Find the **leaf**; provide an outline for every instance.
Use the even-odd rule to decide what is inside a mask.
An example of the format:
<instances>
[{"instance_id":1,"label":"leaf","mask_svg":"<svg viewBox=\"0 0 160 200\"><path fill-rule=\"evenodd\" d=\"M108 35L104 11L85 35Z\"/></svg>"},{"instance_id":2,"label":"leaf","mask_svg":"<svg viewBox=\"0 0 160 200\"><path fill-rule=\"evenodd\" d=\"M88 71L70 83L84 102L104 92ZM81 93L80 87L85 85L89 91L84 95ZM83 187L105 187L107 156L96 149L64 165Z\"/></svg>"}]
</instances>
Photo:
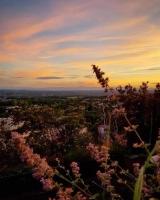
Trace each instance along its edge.
<instances>
[{"instance_id":1,"label":"leaf","mask_svg":"<svg viewBox=\"0 0 160 200\"><path fill-rule=\"evenodd\" d=\"M154 147L151 152L149 152L148 156L145 162L144 166L141 167L139 175L135 184L134 193L133 200L140 200L141 198L142 192L143 182L144 174L145 170L149 167L152 156L155 152L157 141Z\"/></svg>"},{"instance_id":2,"label":"leaf","mask_svg":"<svg viewBox=\"0 0 160 200\"><path fill-rule=\"evenodd\" d=\"M144 170L144 166L142 167L141 167L139 175L135 184L135 186L133 200L141 200L142 191L143 183Z\"/></svg>"},{"instance_id":3,"label":"leaf","mask_svg":"<svg viewBox=\"0 0 160 200\"><path fill-rule=\"evenodd\" d=\"M97 193L93 195L88 199L93 200L97 199L97 198L99 195L99 193Z\"/></svg>"}]
</instances>

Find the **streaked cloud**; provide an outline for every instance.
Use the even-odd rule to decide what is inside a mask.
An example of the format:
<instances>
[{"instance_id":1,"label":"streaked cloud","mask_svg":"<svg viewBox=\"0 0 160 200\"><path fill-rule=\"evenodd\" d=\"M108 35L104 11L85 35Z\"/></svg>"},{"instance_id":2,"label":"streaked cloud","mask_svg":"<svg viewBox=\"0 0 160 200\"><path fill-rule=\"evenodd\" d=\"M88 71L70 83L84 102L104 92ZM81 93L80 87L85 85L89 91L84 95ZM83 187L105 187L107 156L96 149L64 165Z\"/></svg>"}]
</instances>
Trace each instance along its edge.
<instances>
[{"instance_id":1,"label":"streaked cloud","mask_svg":"<svg viewBox=\"0 0 160 200\"><path fill-rule=\"evenodd\" d=\"M71 75L73 76L67 76L63 77L59 76L46 76L36 77L36 79L45 80L52 80L65 79L75 79L80 77L76 75Z\"/></svg>"},{"instance_id":2,"label":"streaked cloud","mask_svg":"<svg viewBox=\"0 0 160 200\"><path fill-rule=\"evenodd\" d=\"M153 71L160 71L160 67L154 67L150 68L146 69L146 70Z\"/></svg>"},{"instance_id":3,"label":"streaked cloud","mask_svg":"<svg viewBox=\"0 0 160 200\"><path fill-rule=\"evenodd\" d=\"M18 87L18 85L28 88L29 87L67 87L71 86L78 87L94 87L98 84L91 71L91 64L96 64L102 67L109 77L111 75L112 84L115 85L121 82L124 84L130 82L136 85L142 80L158 81L160 76L159 68L160 64L160 33L159 29L160 23L160 0L137 0L133 1L127 0L115 0L111 1L107 0L77 1L73 0L63 1L56 1L48 0L44 1L40 0L39 4L34 0L23 1L14 0L10 5L3 0L0 3L0 20L1 24L0 37L0 77L4 76L0 80L1 87Z\"/></svg>"},{"instance_id":4,"label":"streaked cloud","mask_svg":"<svg viewBox=\"0 0 160 200\"><path fill-rule=\"evenodd\" d=\"M50 79L50 80L54 79L52 80L57 79L64 79L65 77L51 76L46 76L48 77L43 76L41 77L36 77L36 79L46 80Z\"/></svg>"},{"instance_id":5,"label":"streaked cloud","mask_svg":"<svg viewBox=\"0 0 160 200\"><path fill-rule=\"evenodd\" d=\"M23 79L25 77L13 77L19 79Z\"/></svg>"},{"instance_id":6,"label":"streaked cloud","mask_svg":"<svg viewBox=\"0 0 160 200\"><path fill-rule=\"evenodd\" d=\"M88 79L95 77L92 75L85 75L84 78L90 78Z\"/></svg>"}]
</instances>

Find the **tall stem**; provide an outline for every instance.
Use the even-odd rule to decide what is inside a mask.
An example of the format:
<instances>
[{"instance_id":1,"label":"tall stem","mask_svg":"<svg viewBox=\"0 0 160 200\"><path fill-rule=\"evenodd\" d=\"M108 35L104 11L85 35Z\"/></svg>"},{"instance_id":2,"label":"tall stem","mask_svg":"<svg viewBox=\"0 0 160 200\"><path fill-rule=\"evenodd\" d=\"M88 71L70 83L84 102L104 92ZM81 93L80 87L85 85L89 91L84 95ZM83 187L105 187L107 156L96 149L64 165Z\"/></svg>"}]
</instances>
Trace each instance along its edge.
<instances>
[{"instance_id":1,"label":"tall stem","mask_svg":"<svg viewBox=\"0 0 160 200\"><path fill-rule=\"evenodd\" d=\"M141 142L142 143L144 143L144 142L140 136L137 130L135 129L133 129L133 130L138 138ZM128 118L126 114L124 114L124 116L129 126L132 127L132 125ZM145 143L144 145L144 147L148 155L149 154L150 154L149 150L147 148Z\"/></svg>"},{"instance_id":2,"label":"tall stem","mask_svg":"<svg viewBox=\"0 0 160 200\"><path fill-rule=\"evenodd\" d=\"M72 181L71 181L57 171L56 175L60 178L69 183L79 190L80 191L85 195L88 197L92 196L90 195L92 194L89 194L75 183Z\"/></svg>"}]
</instances>

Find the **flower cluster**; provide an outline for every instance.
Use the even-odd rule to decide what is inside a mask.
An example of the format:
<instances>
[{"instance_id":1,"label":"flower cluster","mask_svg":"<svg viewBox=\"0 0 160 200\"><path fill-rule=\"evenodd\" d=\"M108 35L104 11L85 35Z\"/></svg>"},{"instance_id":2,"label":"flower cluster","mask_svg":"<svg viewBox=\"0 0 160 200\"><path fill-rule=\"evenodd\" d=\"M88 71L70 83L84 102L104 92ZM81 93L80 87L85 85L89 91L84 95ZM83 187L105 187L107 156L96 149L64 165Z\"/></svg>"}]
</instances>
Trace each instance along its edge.
<instances>
[{"instance_id":1,"label":"flower cluster","mask_svg":"<svg viewBox=\"0 0 160 200\"><path fill-rule=\"evenodd\" d=\"M159 128L158 140L156 141L155 148L155 155L152 156L151 161L152 162L156 165L156 179L159 185L160 183L160 130Z\"/></svg>"},{"instance_id":2,"label":"flower cluster","mask_svg":"<svg viewBox=\"0 0 160 200\"><path fill-rule=\"evenodd\" d=\"M99 169L96 174L98 179L100 180L103 187L108 189L108 187L111 188L111 183L112 175L111 177L112 172L115 172L110 170L109 170L106 172L101 172Z\"/></svg>"},{"instance_id":3,"label":"flower cluster","mask_svg":"<svg viewBox=\"0 0 160 200\"><path fill-rule=\"evenodd\" d=\"M45 179L47 178L41 178L40 181L41 182L43 186L43 190L48 191L52 190L54 187L53 182L54 181L50 178Z\"/></svg>"},{"instance_id":4,"label":"flower cluster","mask_svg":"<svg viewBox=\"0 0 160 200\"><path fill-rule=\"evenodd\" d=\"M109 157L109 148L106 146L105 145L97 146L91 143L89 143L87 147L86 147L92 158L94 159L99 163L106 163Z\"/></svg>"},{"instance_id":5,"label":"flower cluster","mask_svg":"<svg viewBox=\"0 0 160 200\"><path fill-rule=\"evenodd\" d=\"M12 139L20 155L21 160L26 163L29 167L31 167L33 172L32 176L38 180L43 184L43 189L47 191L52 190L55 186L55 184L52 178L54 176L55 172L48 164L45 158L41 158L40 155L33 153L33 150L26 144L26 140L24 136L16 132L12 132Z\"/></svg>"},{"instance_id":6,"label":"flower cluster","mask_svg":"<svg viewBox=\"0 0 160 200\"><path fill-rule=\"evenodd\" d=\"M101 71L101 70L98 66L94 65L92 65L93 72L96 74L96 78L97 78L99 82L103 89L104 87L106 92L107 92L109 88L108 82L109 84L109 78L108 77L106 78L102 77L106 74L105 73Z\"/></svg>"},{"instance_id":7,"label":"flower cluster","mask_svg":"<svg viewBox=\"0 0 160 200\"><path fill-rule=\"evenodd\" d=\"M87 200L87 199L81 192L77 192L74 196L73 193L73 189L69 187L67 188L60 188L58 192L57 193L56 198L50 198L47 200Z\"/></svg>"},{"instance_id":8,"label":"flower cluster","mask_svg":"<svg viewBox=\"0 0 160 200\"><path fill-rule=\"evenodd\" d=\"M51 142L57 142L59 140L60 136L60 131L56 128L46 128L44 131L44 136Z\"/></svg>"},{"instance_id":9,"label":"flower cluster","mask_svg":"<svg viewBox=\"0 0 160 200\"><path fill-rule=\"evenodd\" d=\"M75 200L87 200L87 196L86 198L81 192L77 192L75 196Z\"/></svg>"},{"instance_id":10,"label":"flower cluster","mask_svg":"<svg viewBox=\"0 0 160 200\"><path fill-rule=\"evenodd\" d=\"M148 83L150 82L146 81L148 82L142 82L142 83L139 89L140 93L145 94L146 94L148 87Z\"/></svg>"},{"instance_id":11,"label":"flower cluster","mask_svg":"<svg viewBox=\"0 0 160 200\"><path fill-rule=\"evenodd\" d=\"M133 172L135 176L138 176L140 171L140 164L138 163L133 163Z\"/></svg>"},{"instance_id":12,"label":"flower cluster","mask_svg":"<svg viewBox=\"0 0 160 200\"><path fill-rule=\"evenodd\" d=\"M145 144L143 141L139 143L135 143L131 146L133 146L133 148L143 148Z\"/></svg>"},{"instance_id":13,"label":"flower cluster","mask_svg":"<svg viewBox=\"0 0 160 200\"><path fill-rule=\"evenodd\" d=\"M121 134L115 133L113 136L116 142L120 145L126 147L127 145L127 140L125 134Z\"/></svg>"},{"instance_id":14,"label":"flower cluster","mask_svg":"<svg viewBox=\"0 0 160 200\"><path fill-rule=\"evenodd\" d=\"M135 131L138 127L138 125L130 125L132 126L124 127L125 132L126 131L127 132L131 132Z\"/></svg>"},{"instance_id":15,"label":"flower cluster","mask_svg":"<svg viewBox=\"0 0 160 200\"><path fill-rule=\"evenodd\" d=\"M81 177L80 176L80 167L79 167L77 162L72 162L70 165L73 175L77 178Z\"/></svg>"},{"instance_id":16,"label":"flower cluster","mask_svg":"<svg viewBox=\"0 0 160 200\"><path fill-rule=\"evenodd\" d=\"M124 115L125 113L126 115L126 111L125 108L121 107L119 108L114 108L112 112L112 114L113 116L118 118L119 117Z\"/></svg>"},{"instance_id":17,"label":"flower cluster","mask_svg":"<svg viewBox=\"0 0 160 200\"><path fill-rule=\"evenodd\" d=\"M57 193L57 200L71 200L72 198L73 189L71 188L64 188L66 189L60 188L58 192Z\"/></svg>"}]
</instances>

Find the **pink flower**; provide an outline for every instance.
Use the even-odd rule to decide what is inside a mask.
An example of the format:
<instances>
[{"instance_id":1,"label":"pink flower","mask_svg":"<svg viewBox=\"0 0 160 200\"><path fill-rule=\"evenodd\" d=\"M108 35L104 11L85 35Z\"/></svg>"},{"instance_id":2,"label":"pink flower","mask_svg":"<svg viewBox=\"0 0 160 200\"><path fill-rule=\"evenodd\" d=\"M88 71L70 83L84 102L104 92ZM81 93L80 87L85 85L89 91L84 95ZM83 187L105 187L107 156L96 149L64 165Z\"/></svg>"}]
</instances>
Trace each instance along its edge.
<instances>
[{"instance_id":1,"label":"pink flower","mask_svg":"<svg viewBox=\"0 0 160 200\"><path fill-rule=\"evenodd\" d=\"M112 115L116 116L114 117L119 117L124 115L125 113L126 115L126 111L125 108L121 107L120 108L116 108L112 111Z\"/></svg>"},{"instance_id":2,"label":"pink flower","mask_svg":"<svg viewBox=\"0 0 160 200\"><path fill-rule=\"evenodd\" d=\"M43 188L46 190L52 189L54 184L52 177L54 176L55 172L48 164L45 158L41 158L40 155L36 154L34 154L32 149L24 142L26 142L23 136L23 135L18 134L17 132L13 132L12 135L12 140L14 141L18 151L20 155L21 160L26 163L29 167L31 167L33 172L32 176L38 180L40 180L43 185Z\"/></svg>"},{"instance_id":3,"label":"pink flower","mask_svg":"<svg viewBox=\"0 0 160 200\"><path fill-rule=\"evenodd\" d=\"M77 192L75 196L75 200L87 200L87 199L81 192Z\"/></svg>"},{"instance_id":4,"label":"pink flower","mask_svg":"<svg viewBox=\"0 0 160 200\"><path fill-rule=\"evenodd\" d=\"M79 178L80 176L80 169L78 165L78 163L74 162L72 162L70 166L71 166L72 172L76 178Z\"/></svg>"},{"instance_id":5,"label":"pink flower","mask_svg":"<svg viewBox=\"0 0 160 200\"><path fill-rule=\"evenodd\" d=\"M133 144L133 148L143 148L144 146L144 142L140 142L142 143L135 143Z\"/></svg>"},{"instance_id":6,"label":"pink flower","mask_svg":"<svg viewBox=\"0 0 160 200\"><path fill-rule=\"evenodd\" d=\"M58 199L56 200L72 200L72 192L73 192L72 188L65 188L67 189L60 188L57 194Z\"/></svg>"},{"instance_id":7,"label":"pink flower","mask_svg":"<svg viewBox=\"0 0 160 200\"><path fill-rule=\"evenodd\" d=\"M50 178L46 179L42 178L40 181L43 185L43 190L48 191L52 190L53 189L55 185L52 179Z\"/></svg>"},{"instance_id":8,"label":"pink flower","mask_svg":"<svg viewBox=\"0 0 160 200\"><path fill-rule=\"evenodd\" d=\"M124 127L124 130L128 132L133 132L137 129L139 125L130 125L132 126Z\"/></svg>"},{"instance_id":9,"label":"pink flower","mask_svg":"<svg viewBox=\"0 0 160 200\"><path fill-rule=\"evenodd\" d=\"M98 170L96 174L97 176L97 177L100 181L103 187L106 187L104 188L108 189L106 188L111 186L111 177L112 179L110 172L111 171L105 172L101 172L99 169L99 172Z\"/></svg>"},{"instance_id":10,"label":"pink flower","mask_svg":"<svg viewBox=\"0 0 160 200\"><path fill-rule=\"evenodd\" d=\"M152 155L151 162L152 162L156 163L154 164L160 165L160 155L154 155L153 157Z\"/></svg>"},{"instance_id":11,"label":"pink flower","mask_svg":"<svg viewBox=\"0 0 160 200\"><path fill-rule=\"evenodd\" d=\"M98 163L102 163L107 162L107 161L109 157L109 149L108 147L104 145L100 146L99 147L91 143L89 143L87 147L86 147L92 158L96 160Z\"/></svg>"},{"instance_id":12,"label":"pink flower","mask_svg":"<svg viewBox=\"0 0 160 200\"><path fill-rule=\"evenodd\" d=\"M115 141L122 146L126 147L127 145L127 139L124 137L127 137L123 134L121 134L115 133L114 136Z\"/></svg>"},{"instance_id":13,"label":"pink flower","mask_svg":"<svg viewBox=\"0 0 160 200\"><path fill-rule=\"evenodd\" d=\"M138 176L139 174L140 168L140 164L138 163L133 163L133 172L135 176Z\"/></svg>"}]
</instances>

